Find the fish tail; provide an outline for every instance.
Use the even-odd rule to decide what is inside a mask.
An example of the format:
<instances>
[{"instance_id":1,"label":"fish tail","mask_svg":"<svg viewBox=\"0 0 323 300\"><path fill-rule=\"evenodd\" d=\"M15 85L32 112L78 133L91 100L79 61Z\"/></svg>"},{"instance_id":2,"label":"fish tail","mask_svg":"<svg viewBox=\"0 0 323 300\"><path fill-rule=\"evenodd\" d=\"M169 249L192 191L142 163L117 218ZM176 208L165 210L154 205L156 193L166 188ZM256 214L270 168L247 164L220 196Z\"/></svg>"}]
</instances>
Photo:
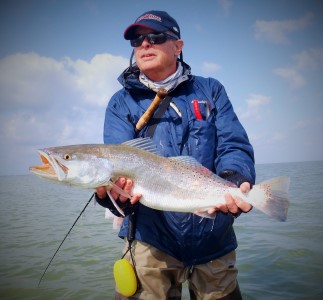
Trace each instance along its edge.
<instances>
[{"instance_id":1,"label":"fish tail","mask_svg":"<svg viewBox=\"0 0 323 300\"><path fill-rule=\"evenodd\" d=\"M290 178L286 177L277 177L262 182L254 186L252 190L257 189L261 190L264 195L264 201L260 204L257 200L253 204L256 208L275 219L281 221L285 221L287 218L287 214L290 201L289 190L290 182Z\"/></svg>"}]
</instances>

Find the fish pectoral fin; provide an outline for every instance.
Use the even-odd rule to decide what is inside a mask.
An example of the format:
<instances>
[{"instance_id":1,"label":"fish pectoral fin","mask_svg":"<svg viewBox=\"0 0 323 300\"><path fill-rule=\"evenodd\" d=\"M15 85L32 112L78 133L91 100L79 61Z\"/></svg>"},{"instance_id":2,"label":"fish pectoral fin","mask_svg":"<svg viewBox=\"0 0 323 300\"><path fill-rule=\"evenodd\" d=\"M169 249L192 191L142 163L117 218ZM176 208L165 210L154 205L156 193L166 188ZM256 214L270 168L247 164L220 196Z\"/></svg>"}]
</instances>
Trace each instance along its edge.
<instances>
[{"instance_id":1,"label":"fish pectoral fin","mask_svg":"<svg viewBox=\"0 0 323 300\"><path fill-rule=\"evenodd\" d=\"M127 197L125 198L131 199L132 197L131 195L126 192L121 188L111 181L109 182L109 186L122 196Z\"/></svg>"},{"instance_id":2,"label":"fish pectoral fin","mask_svg":"<svg viewBox=\"0 0 323 300\"><path fill-rule=\"evenodd\" d=\"M204 210L206 211L196 211L192 213L202 218L215 219L216 217L216 213L210 214L209 215L208 210Z\"/></svg>"},{"instance_id":3,"label":"fish pectoral fin","mask_svg":"<svg viewBox=\"0 0 323 300\"><path fill-rule=\"evenodd\" d=\"M109 181L108 186L112 188L109 190L107 190L107 193L111 200L111 201L119 213L124 217L125 217L125 213L124 212L120 207L112 196L110 191L113 189L120 195L125 197L131 200L132 196L126 192L121 188L114 183L115 182Z\"/></svg>"},{"instance_id":4,"label":"fish pectoral fin","mask_svg":"<svg viewBox=\"0 0 323 300\"><path fill-rule=\"evenodd\" d=\"M111 191L107 191L107 193L111 201L119 213L124 217L125 217L125 213L124 212L118 205L112 196L110 192Z\"/></svg>"}]
</instances>

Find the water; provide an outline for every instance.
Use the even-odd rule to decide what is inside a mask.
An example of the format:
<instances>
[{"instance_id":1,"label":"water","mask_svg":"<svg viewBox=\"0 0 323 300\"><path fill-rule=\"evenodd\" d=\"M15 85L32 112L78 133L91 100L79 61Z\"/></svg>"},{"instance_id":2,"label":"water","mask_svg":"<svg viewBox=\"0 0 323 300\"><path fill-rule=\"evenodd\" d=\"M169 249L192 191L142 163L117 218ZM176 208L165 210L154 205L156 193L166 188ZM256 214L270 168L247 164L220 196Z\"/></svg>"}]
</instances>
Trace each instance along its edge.
<instances>
[{"instance_id":1,"label":"water","mask_svg":"<svg viewBox=\"0 0 323 300\"><path fill-rule=\"evenodd\" d=\"M114 285L112 270L114 261L120 258L123 243L117 236L117 232L112 229L112 221L104 219L104 209L98 205L91 203L63 245L38 288L38 282L52 255L90 197L91 192L44 182L33 175L0 177L0 299L113 299ZM275 221L255 210L237 219L235 225L239 246L237 251L240 285L244 299L322 299L323 291L323 270L322 265L323 243L322 211L323 177L323 162L306 162L302 163L270 164L257 166L258 181L281 175L291 176L291 195L292 199L287 222L283 223ZM184 286L184 300L189 299L187 290Z\"/></svg>"}]
</instances>

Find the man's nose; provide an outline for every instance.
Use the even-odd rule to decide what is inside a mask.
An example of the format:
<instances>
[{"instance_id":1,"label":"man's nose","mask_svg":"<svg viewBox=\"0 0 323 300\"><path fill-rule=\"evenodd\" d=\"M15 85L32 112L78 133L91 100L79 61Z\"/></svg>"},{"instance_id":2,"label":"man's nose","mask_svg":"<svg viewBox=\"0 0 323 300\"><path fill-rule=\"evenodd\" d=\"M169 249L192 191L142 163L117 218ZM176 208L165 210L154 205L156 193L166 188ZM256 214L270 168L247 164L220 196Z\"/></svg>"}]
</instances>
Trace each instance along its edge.
<instances>
[{"instance_id":1,"label":"man's nose","mask_svg":"<svg viewBox=\"0 0 323 300\"><path fill-rule=\"evenodd\" d=\"M142 46L145 47L150 47L152 44L149 42L147 37L145 37L142 43Z\"/></svg>"}]
</instances>

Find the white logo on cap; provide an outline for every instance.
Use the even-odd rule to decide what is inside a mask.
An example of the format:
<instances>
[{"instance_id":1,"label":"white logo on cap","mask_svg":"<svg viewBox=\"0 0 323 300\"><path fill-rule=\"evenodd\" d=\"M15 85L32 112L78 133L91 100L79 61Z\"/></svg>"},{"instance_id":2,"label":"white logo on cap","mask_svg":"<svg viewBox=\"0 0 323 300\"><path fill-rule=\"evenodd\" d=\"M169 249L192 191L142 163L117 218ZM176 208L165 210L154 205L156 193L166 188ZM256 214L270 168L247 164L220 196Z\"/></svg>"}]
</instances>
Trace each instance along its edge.
<instances>
[{"instance_id":1,"label":"white logo on cap","mask_svg":"<svg viewBox=\"0 0 323 300\"><path fill-rule=\"evenodd\" d=\"M136 23L140 22L142 20L146 19L150 19L155 20L160 22L162 21L160 17L152 14L146 14L140 17L136 20Z\"/></svg>"}]
</instances>

